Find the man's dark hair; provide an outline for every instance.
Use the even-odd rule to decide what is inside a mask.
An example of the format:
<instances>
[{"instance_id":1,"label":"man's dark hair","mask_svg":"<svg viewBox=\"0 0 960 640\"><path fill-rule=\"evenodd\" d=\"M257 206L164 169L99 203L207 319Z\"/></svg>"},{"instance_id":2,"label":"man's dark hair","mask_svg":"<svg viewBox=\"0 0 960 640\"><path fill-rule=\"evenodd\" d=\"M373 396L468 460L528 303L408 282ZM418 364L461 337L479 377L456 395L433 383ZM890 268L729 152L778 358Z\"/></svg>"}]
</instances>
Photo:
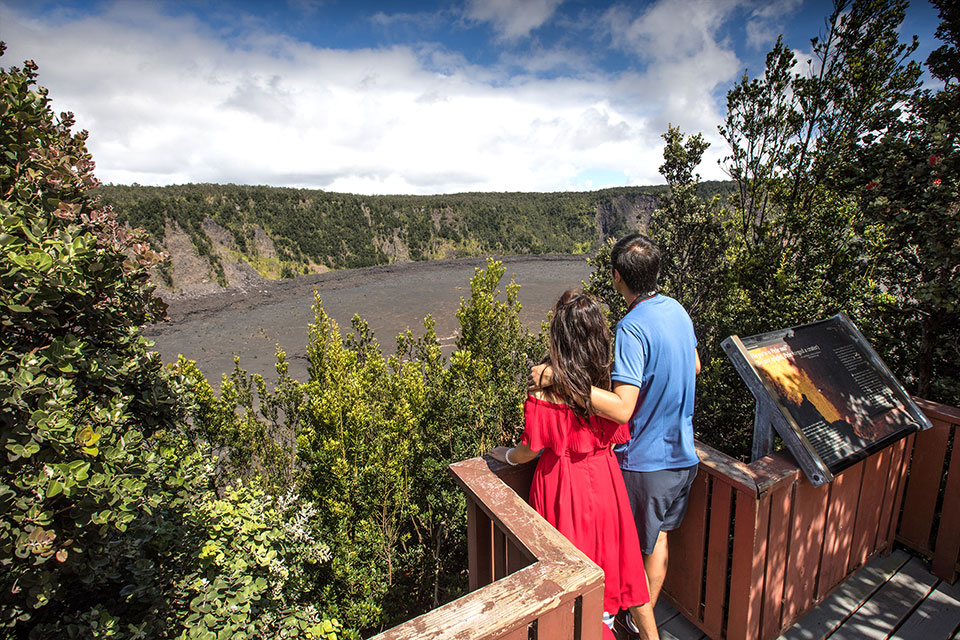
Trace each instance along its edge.
<instances>
[{"instance_id":1,"label":"man's dark hair","mask_svg":"<svg viewBox=\"0 0 960 640\"><path fill-rule=\"evenodd\" d=\"M611 250L611 267L619 272L627 287L635 294L642 294L656 291L660 262L660 249L647 237L640 234L631 234L620 239Z\"/></svg>"}]
</instances>

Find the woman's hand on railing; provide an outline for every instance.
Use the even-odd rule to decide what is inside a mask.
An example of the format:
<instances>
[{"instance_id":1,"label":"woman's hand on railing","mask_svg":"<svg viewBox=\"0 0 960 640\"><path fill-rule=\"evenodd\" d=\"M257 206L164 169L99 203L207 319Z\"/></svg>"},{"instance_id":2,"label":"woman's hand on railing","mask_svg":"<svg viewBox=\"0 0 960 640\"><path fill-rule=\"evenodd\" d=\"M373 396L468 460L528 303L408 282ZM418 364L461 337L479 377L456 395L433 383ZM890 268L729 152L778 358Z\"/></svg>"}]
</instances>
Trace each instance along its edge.
<instances>
[{"instance_id":1,"label":"woman's hand on railing","mask_svg":"<svg viewBox=\"0 0 960 640\"><path fill-rule=\"evenodd\" d=\"M487 455L491 457L500 462L511 464L517 464L511 460L507 460L507 454L511 448L504 446L498 446L491 450Z\"/></svg>"},{"instance_id":2,"label":"woman's hand on railing","mask_svg":"<svg viewBox=\"0 0 960 640\"><path fill-rule=\"evenodd\" d=\"M532 451L528 445L522 443L515 447L498 446L491 450L487 455L501 462L511 465L511 466L526 463L535 458L539 455L540 451Z\"/></svg>"}]
</instances>

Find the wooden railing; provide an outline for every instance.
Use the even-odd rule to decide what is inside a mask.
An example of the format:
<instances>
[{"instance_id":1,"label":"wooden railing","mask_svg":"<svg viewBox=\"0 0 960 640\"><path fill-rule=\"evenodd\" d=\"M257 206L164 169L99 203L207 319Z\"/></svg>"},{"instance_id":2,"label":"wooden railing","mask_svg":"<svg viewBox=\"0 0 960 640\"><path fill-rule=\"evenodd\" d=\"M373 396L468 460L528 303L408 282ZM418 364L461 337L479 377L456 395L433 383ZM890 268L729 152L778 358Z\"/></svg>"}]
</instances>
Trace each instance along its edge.
<instances>
[{"instance_id":1,"label":"wooden railing","mask_svg":"<svg viewBox=\"0 0 960 640\"><path fill-rule=\"evenodd\" d=\"M510 467L484 458L475 458L451 465L451 471L465 492L467 500L470 594L375 636L376 640L444 639L471 640L526 640L530 638L600 640L603 597L603 571L527 505L526 499L536 462Z\"/></svg>"},{"instance_id":2,"label":"wooden railing","mask_svg":"<svg viewBox=\"0 0 960 640\"><path fill-rule=\"evenodd\" d=\"M684 524L670 539L672 561L663 592L687 618L712 638L773 638L789 627L874 555L891 552L895 539L933 559L933 572L950 582L957 576L960 533L960 455L951 455L960 418L960 410L922 400L916 401L932 421L933 428L900 441L841 472L832 483L814 488L787 454L775 454L746 465L698 442L698 451L702 461Z\"/></svg>"},{"instance_id":3,"label":"wooden railing","mask_svg":"<svg viewBox=\"0 0 960 640\"><path fill-rule=\"evenodd\" d=\"M918 399L917 403L933 423L933 427L912 437L912 457L896 539L906 546L932 559L932 572L938 577L949 582L955 581L960 570L960 457L958 435L960 427L960 409Z\"/></svg>"},{"instance_id":4,"label":"wooden railing","mask_svg":"<svg viewBox=\"0 0 960 640\"><path fill-rule=\"evenodd\" d=\"M813 487L788 454L773 454L746 465L698 442L701 467L692 489L688 511L682 526L669 537L671 563L663 593L685 616L712 638L751 639L776 637L873 556L892 549L906 461L906 441L902 441L841 472L831 484Z\"/></svg>"}]
</instances>

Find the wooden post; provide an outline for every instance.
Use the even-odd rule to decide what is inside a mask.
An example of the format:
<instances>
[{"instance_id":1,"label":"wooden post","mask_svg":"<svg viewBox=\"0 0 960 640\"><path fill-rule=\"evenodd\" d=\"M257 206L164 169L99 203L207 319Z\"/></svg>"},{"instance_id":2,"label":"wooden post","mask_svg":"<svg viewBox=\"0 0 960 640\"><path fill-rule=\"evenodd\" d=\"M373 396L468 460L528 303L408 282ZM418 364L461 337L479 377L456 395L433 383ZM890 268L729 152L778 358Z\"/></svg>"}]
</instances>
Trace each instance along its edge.
<instances>
[{"instance_id":1,"label":"wooden post","mask_svg":"<svg viewBox=\"0 0 960 640\"><path fill-rule=\"evenodd\" d=\"M756 461L772 453L774 441L773 411L780 411L767 402L757 400L755 411L753 437L752 454L751 461Z\"/></svg>"}]
</instances>

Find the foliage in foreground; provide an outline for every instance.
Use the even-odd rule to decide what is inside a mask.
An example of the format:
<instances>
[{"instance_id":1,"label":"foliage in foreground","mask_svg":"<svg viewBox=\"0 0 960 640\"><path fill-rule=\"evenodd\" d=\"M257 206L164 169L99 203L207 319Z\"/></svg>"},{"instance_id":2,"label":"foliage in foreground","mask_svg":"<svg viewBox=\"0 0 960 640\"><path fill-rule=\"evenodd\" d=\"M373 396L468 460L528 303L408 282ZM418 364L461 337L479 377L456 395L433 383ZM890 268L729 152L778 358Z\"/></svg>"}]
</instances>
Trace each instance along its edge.
<instances>
[{"instance_id":1,"label":"foliage in foreground","mask_svg":"<svg viewBox=\"0 0 960 640\"><path fill-rule=\"evenodd\" d=\"M97 185L85 133L71 134L72 115L53 116L45 90L35 87L36 65L0 70L0 415L0 613L3 637L174 637L192 638L295 637L336 638L341 627L299 598L298 584L330 555L314 531L315 509L291 495L280 500L244 484L217 493L205 447L192 445L184 436L183 380L166 372L137 327L163 316L165 307L153 294L146 270L162 259L90 195Z\"/></svg>"},{"instance_id":2,"label":"foliage in foreground","mask_svg":"<svg viewBox=\"0 0 960 640\"><path fill-rule=\"evenodd\" d=\"M543 337L533 336L520 325L516 284L507 285L505 295L498 288L505 270L500 263L490 261L471 278L471 298L462 300L458 315L461 331L452 355L445 356L431 319L426 317L424 336L415 339L409 332L398 337L396 354L386 359L364 321L354 317L352 332L345 335L317 301L308 339L309 380L303 384L288 377L284 353L278 353L278 383L270 390L260 376L249 376L239 367L222 381L218 396L191 362L181 362L179 368L191 382L195 397L194 422L205 430L195 436L218 447L224 479L252 473L263 486L290 486L317 505L317 532L331 549L331 561L319 568L312 584L302 584L312 598L351 627L371 631L403 621L461 594L465 587L466 519L462 491L453 484L446 466L481 454L493 446L517 437L521 431L524 384L530 365L545 353Z\"/></svg>"},{"instance_id":3,"label":"foliage in foreground","mask_svg":"<svg viewBox=\"0 0 960 640\"><path fill-rule=\"evenodd\" d=\"M458 311L461 329L453 355L446 357L428 317L424 337L399 336L397 354L385 359L366 324L358 319L346 337L318 304L309 342L310 379L303 384L288 378L282 353L278 362L279 383L274 390L238 369L216 395L191 362L165 369L138 327L165 314L146 275L162 258L94 198L93 163L83 144L87 133L71 134L72 117L52 115L45 90L35 88L36 67L29 62L0 76L0 194L0 404L0 443L6 461L0 470L0 627L5 637L334 638L379 629L461 593L465 585L465 514L462 494L450 480L446 466L516 436L522 426L523 384L529 365L546 351L542 340L522 329L514 283L499 295L503 266L492 261L471 280L471 294Z\"/></svg>"}]
</instances>

